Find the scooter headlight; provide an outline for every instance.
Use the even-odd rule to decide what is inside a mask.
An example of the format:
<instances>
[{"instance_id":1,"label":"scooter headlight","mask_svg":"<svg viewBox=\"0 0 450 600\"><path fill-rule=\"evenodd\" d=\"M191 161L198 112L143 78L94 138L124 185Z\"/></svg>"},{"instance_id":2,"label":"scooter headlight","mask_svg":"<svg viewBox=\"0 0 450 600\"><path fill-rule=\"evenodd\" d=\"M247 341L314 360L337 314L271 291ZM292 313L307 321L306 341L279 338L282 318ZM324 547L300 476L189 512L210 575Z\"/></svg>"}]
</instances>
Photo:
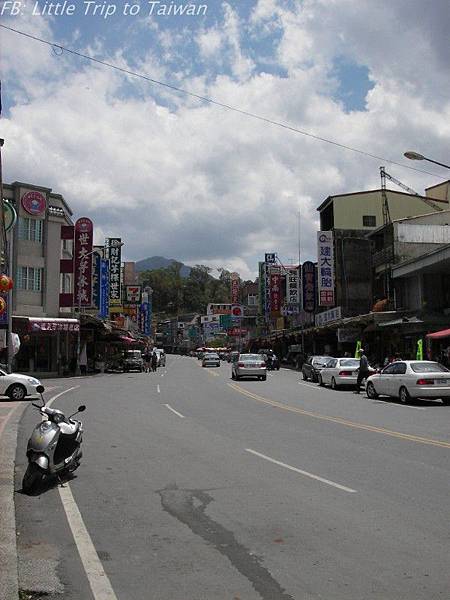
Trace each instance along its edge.
<instances>
[{"instance_id":1,"label":"scooter headlight","mask_svg":"<svg viewBox=\"0 0 450 600\"><path fill-rule=\"evenodd\" d=\"M48 421L43 421L40 426L40 430L43 432L45 432L51 429L52 425L51 425L50 421L46 420Z\"/></svg>"}]
</instances>

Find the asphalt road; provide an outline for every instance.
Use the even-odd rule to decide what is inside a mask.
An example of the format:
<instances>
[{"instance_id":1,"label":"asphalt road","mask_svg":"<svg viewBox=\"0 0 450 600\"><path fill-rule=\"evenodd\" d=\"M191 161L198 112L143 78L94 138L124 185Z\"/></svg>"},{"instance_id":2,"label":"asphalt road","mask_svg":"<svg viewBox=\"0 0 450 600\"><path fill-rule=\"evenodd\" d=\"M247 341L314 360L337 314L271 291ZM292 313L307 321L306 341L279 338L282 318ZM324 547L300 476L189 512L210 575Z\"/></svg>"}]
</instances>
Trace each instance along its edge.
<instances>
[{"instance_id":1,"label":"asphalt road","mask_svg":"<svg viewBox=\"0 0 450 600\"><path fill-rule=\"evenodd\" d=\"M270 373L267 381L231 381L229 364L203 370L196 359L168 356L167 367L154 374L130 373L47 383L58 386L48 397L77 385L53 404L68 411L79 404L86 403L83 465L68 486L47 488L40 496L28 497L19 493L24 466L24 447L38 415L28 408L21 423L17 456L16 507L18 530L20 588L48 593L47 599L90 600L255 600L351 599L428 600L449 597L450 407L424 402L408 406L354 395L351 391L333 391L300 381L298 373L287 370Z\"/></svg>"}]
</instances>

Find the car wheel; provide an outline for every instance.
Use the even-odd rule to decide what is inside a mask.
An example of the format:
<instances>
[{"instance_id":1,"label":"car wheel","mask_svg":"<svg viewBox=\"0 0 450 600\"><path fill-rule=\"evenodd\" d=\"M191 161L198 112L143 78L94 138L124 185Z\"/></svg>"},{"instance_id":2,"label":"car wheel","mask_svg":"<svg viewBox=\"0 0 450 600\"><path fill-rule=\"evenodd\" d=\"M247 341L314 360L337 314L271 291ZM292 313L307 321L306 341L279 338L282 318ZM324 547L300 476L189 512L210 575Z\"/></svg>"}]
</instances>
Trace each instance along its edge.
<instances>
[{"instance_id":1,"label":"car wheel","mask_svg":"<svg viewBox=\"0 0 450 600\"><path fill-rule=\"evenodd\" d=\"M336 382L335 378L333 377L331 380L331 389L336 390L339 388L339 387Z\"/></svg>"},{"instance_id":2,"label":"car wheel","mask_svg":"<svg viewBox=\"0 0 450 600\"><path fill-rule=\"evenodd\" d=\"M378 398L378 394L376 391L374 386L372 382L369 382L367 385L366 391L368 398L372 399L376 399Z\"/></svg>"},{"instance_id":3,"label":"car wheel","mask_svg":"<svg viewBox=\"0 0 450 600\"><path fill-rule=\"evenodd\" d=\"M262 381L266 381L267 380L267 376L262 376L261 380L262 378Z\"/></svg>"},{"instance_id":4,"label":"car wheel","mask_svg":"<svg viewBox=\"0 0 450 600\"><path fill-rule=\"evenodd\" d=\"M450 397L445 397L441 399L443 404L448 406L449 404L450 406Z\"/></svg>"},{"instance_id":5,"label":"car wheel","mask_svg":"<svg viewBox=\"0 0 450 600\"><path fill-rule=\"evenodd\" d=\"M318 380L318 384L321 388L322 387L324 386L324 383L321 375L319 375Z\"/></svg>"},{"instance_id":6,"label":"car wheel","mask_svg":"<svg viewBox=\"0 0 450 600\"><path fill-rule=\"evenodd\" d=\"M7 394L11 400L18 401L20 401L24 399L26 395L26 390L24 386L20 384L13 384L9 389Z\"/></svg>"},{"instance_id":7,"label":"car wheel","mask_svg":"<svg viewBox=\"0 0 450 600\"><path fill-rule=\"evenodd\" d=\"M409 402L410 396L406 387L402 386L399 391L399 398L401 402L401 403L405 404Z\"/></svg>"},{"instance_id":8,"label":"car wheel","mask_svg":"<svg viewBox=\"0 0 450 600\"><path fill-rule=\"evenodd\" d=\"M307 381L307 377L305 373L303 371L302 374L302 379L305 381Z\"/></svg>"},{"instance_id":9,"label":"car wheel","mask_svg":"<svg viewBox=\"0 0 450 600\"><path fill-rule=\"evenodd\" d=\"M233 371L231 376L232 380L235 380L235 375Z\"/></svg>"}]
</instances>

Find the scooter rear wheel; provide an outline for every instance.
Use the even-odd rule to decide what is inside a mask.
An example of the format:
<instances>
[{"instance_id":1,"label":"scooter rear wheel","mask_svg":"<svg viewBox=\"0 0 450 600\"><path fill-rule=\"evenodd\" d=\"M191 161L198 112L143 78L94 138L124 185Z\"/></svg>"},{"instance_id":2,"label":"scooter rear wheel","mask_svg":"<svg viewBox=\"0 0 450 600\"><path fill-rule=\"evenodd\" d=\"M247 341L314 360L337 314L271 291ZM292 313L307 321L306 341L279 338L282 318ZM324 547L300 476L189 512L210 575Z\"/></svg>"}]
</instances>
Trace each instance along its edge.
<instances>
[{"instance_id":1,"label":"scooter rear wheel","mask_svg":"<svg viewBox=\"0 0 450 600\"><path fill-rule=\"evenodd\" d=\"M31 494L37 490L42 484L45 476L43 471L37 464L32 462L28 466L23 478L22 483L22 491L27 494Z\"/></svg>"}]
</instances>

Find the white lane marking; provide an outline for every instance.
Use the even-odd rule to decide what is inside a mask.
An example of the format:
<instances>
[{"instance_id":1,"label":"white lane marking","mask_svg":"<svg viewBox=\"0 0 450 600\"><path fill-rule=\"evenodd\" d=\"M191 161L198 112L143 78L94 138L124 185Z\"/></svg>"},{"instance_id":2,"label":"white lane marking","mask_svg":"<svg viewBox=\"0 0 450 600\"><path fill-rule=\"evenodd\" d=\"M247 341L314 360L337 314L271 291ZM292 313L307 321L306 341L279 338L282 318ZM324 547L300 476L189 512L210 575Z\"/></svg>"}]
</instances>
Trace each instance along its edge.
<instances>
[{"instance_id":1,"label":"white lane marking","mask_svg":"<svg viewBox=\"0 0 450 600\"><path fill-rule=\"evenodd\" d=\"M56 399L57 399L61 396L71 391L80 387L80 385L76 385L61 392L57 394L51 398L46 402L46 406L50 407Z\"/></svg>"},{"instance_id":2,"label":"white lane marking","mask_svg":"<svg viewBox=\"0 0 450 600\"><path fill-rule=\"evenodd\" d=\"M283 467L287 469L316 480L344 491L350 493L357 493L357 491L351 488L344 486L340 484L305 471L292 466L282 462L274 459L268 456L248 448L246 448L246 451L266 460L275 464Z\"/></svg>"},{"instance_id":3,"label":"white lane marking","mask_svg":"<svg viewBox=\"0 0 450 600\"><path fill-rule=\"evenodd\" d=\"M158 383L157 388L157 393L160 393L160 387Z\"/></svg>"},{"instance_id":4,"label":"white lane marking","mask_svg":"<svg viewBox=\"0 0 450 600\"><path fill-rule=\"evenodd\" d=\"M79 510L71 491L69 484L67 483L62 487L58 488L69 525L71 530L95 600L118 600L114 592L96 551L91 538L86 528Z\"/></svg>"},{"instance_id":5,"label":"white lane marking","mask_svg":"<svg viewBox=\"0 0 450 600\"><path fill-rule=\"evenodd\" d=\"M168 409L181 418L185 418L186 417L174 409L168 404L164 404Z\"/></svg>"}]
</instances>

